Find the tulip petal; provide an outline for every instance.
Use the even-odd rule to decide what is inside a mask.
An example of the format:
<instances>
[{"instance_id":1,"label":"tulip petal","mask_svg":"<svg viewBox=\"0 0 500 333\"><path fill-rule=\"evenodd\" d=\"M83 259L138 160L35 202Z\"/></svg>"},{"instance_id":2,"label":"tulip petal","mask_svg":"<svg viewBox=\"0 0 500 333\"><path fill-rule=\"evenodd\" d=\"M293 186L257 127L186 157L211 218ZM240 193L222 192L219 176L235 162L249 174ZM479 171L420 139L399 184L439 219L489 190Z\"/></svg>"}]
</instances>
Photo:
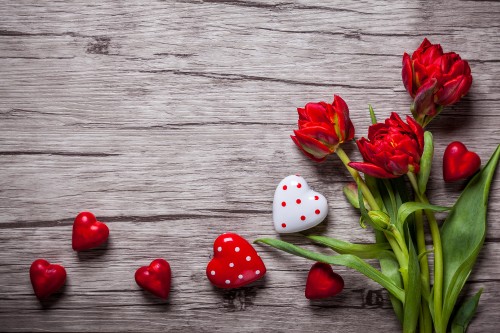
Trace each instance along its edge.
<instances>
[{"instance_id":1,"label":"tulip petal","mask_svg":"<svg viewBox=\"0 0 500 333\"><path fill-rule=\"evenodd\" d=\"M324 102L317 103L310 103L306 104L305 108L299 115L299 119L314 122L329 122L328 116L327 112L328 104Z\"/></svg>"},{"instance_id":2,"label":"tulip petal","mask_svg":"<svg viewBox=\"0 0 500 333\"><path fill-rule=\"evenodd\" d=\"M340 142L351 140L354 136L354 127L350 119L349 114L349 110L347 105L343 99L338 95L334 95L334 99L332 103L331 108L329 108L330 113L330 119L334 126L337 136Z\"/></svg>"},{"instance_id":3,"label":"tulip petal","mask_svg":"<svg viewBox=\"0 0 500 333\"><path fill-rule=\"evenodd\" d=\"M332 153L329 149L320 142L319 141L301 134L297 131L294 132L296 136L291 136L293 141L304 153L307 156L313 160L319 162L323 161L328 155Z\"/></svg>"},{"instance_id":4,"label":"tulip petal","mask_svg":"<svg viewBox=\"0 0 500 333\"><path fill-rule=\"evenodd\" d=\"M400 155L395 155L391 156L391 157L388 164L387 163L387 168L392 171L393 174L399 175L403 175L407 173L408 173L409 157L408 155L404 154L398 154Z\"/></svg>"},{"instance_id":5,"label":"tulip petal","mask_svg":"<svg viewBox=\"0 0 500 333\"><path fill-rule=\"evenodd\" d=\"M333 126L329 126L326 124L317 124L313 123L309 123L307 126L295 132L295 134L299 133L302 136L312 138L319 141L324 145L330 148L339 144L339 140ZM327 126L329 127L323 127Z\"/></svg>"},{"instance_id":6,"label":"tulip petal","mask_svg":"<svg viewBox=\"0 0 500 333\"><path fill-rule=\"evenodd\" d=\"M371 146L371 143L363 137L362 138L356 141L356 143L360 152L362 156L365 161L371 161L371 155L372 154L368 153L368 147Z\"/></svg>"},{"instance_id":7,"label":"tulip petal","mask_svg":"<svg viewBox=\"0 0 500 333\"><path fill-rule=\"evenodd\" d=\"M374 164L369 163L355 162L350 162L348 165L352 168L359 171L371 176L378 178L395 178L399 176L392 174L388 172L382 168Z\"/></svg>"},{"instance_id":8,"label":"tulip petal","mask_svg":"<svg viewBox=\"0 0 500 333\"><path fill-rule=\"evenodd\" d=\"M458 77L453 80L446 82L443 86L437 93L437 99L436 103L444 106L453 104L457 102L468 92L472 83L472 76L470 75L467 76L463 75Z\"/></svg>"},{"instance_id":9,"label":"tulip petal","mask_svg":"<svg viewBox=\"0 0 500 333\"><path fill-rule=\"evenodd\" d=\"M412 130L416 137L419 145L420 151L420 156L423 152L424 142L424 131L422 126L415 121L412 117L408 116L407 116L406 120L409 126Z\"/></svg>"},{"instance_id":10,"label":"tulip petal","mask_svg":"<svg viewBox=\"0 0 500 333\"><path fill-rule=\"evenodd\" d=\"M412 111L415 118L420 122L426 116L436 116L436 110L434 100L434 94L436 89L437 83L437 79L433 78L423 84L418 90L414 100L414 107Z\"/></svg>"},{"instance_id":11,"label":"tulip petal","mask_svg":"<svg viewBox=\"0 0 500 333\"><path fill-rule=\"evenodd\" d=\"M402 72L402 78L405 88L409 94L413 97L416 95L413 91L413 68L411 60L409 55L405 52L403 56L402 65L403 65Z\"/></svg>"},{"instance_id":12,"label":"tulip petal","mask_svg":"<svg viewBox=\"0 0 500 333\"><path fill-rule=\"evenodd\" d=\"M368 138L371 142L372 141L376 140L376 136L379 135L385 135L388 131L388 126L384 123L377 123L372 125L371 125L368 130Z\"/></svg>"}]
</instances>

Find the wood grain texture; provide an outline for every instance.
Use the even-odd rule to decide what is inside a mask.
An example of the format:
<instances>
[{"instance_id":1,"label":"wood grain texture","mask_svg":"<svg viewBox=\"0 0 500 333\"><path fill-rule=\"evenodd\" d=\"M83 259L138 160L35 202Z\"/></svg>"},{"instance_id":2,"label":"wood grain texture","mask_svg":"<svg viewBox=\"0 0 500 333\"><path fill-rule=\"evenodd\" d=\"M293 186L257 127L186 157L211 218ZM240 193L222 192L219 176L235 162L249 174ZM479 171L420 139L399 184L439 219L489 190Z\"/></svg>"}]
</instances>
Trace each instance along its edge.
<instances>
[{"instance_id":1,"label":"wood grain texture","mask_svg":"<svg viewBox=\"0 0 500 333\"><path fill-rule=\"evenodd\" d=\"M296 108L310 101L331 100L333 93L340 94L349 105L359 138L368 128L367 103L371 103L381 119L393 111L407 112L410 101L400 79L402 52L414 50L425 36L469 60L475 81L470 92L461 102L449 108L430 127L436 139L436 155L428 193L434 204L451 205L465 184L443 185L440 160L448 142L462 140L485 161L500 142L500 66L500 3L489 1L382 1L261 1L257 0L159 1L18 1L0 5L0 223L0 321L2 330L117 331L233 332L237 331L302 332L394 332L400 329L385 291L356 272L340 267L336 269L346 280L346 290L334 299L316 302L305 300L303 290L310 262L257 245L269 271L266 278L246 288L226 292L211 287L204 274L214 240L221 232L234 231L251 240L264 236L275 237L270 215L275 185L286 175L299 173L330 200L329 218L312 232L358 242L371 242L373 232L358 228L357 215L339 194L348 177L338 160L332 158L319 166L306 159L294 146L288 136L296 125ZM478 264L466 287L468 294L485 288L479 308L469 332L495 332L500 324L500 190L500 182L496 178L491 189L488 236ZM111 228L111 238L107 247L79 255L71 251L70 238L73 218L81 210L91 210ZM69 273L65 290L43 305L35 299L28 279L29 264L39 257L64 265ZM160 302L139 289L132 278L136 268L162 256L171 263L174 278L170 301ZM283 238L307 246L301 236L288 236ZM345 147L353 159L360 159L352 144Z\"/></svg>"}]
</instances>

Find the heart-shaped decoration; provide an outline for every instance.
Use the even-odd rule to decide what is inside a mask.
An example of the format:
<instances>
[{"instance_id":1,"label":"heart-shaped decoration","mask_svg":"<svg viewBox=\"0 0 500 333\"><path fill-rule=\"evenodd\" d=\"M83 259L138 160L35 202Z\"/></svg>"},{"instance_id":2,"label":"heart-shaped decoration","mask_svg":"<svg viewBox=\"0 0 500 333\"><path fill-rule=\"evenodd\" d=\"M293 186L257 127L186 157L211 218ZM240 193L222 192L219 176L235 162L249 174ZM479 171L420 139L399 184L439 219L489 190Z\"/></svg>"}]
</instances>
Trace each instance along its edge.
<instances>
[{"instance_id":1,"label":"heart-shaped decoration","mask_svg":"<svg viewBox=\"0 0 500 333\"><path fill-rule=\"evenodd\" d=\"M63 266L59 265L51 264L47 261L43 259L36 259L32 264L30 268L30 278L35 294L39 299L43 299L49 296L54 293L58 290L64 285L66 278L66 271Z\"/></svg>"},{"instance_id":2,"label":"heart-shaped decoration","mask_svg":"<svg viewBox=\"0 0 500 333\"><path fill-rule=\"evenodd\" d=\"M91 212L82 212L75 218L73 226L72 243L73 250L78 251L82 251L94 248L102 244L108 239L109 233L109 229L104 223L97 221L96 217Z\"/></svg>"},{"instance_id":3,"label":"heart-shaped decoration","mask_svg":"<svg viewBox=\"0 0 500 333\"><path fill-rule=\"evenodd\" d=\"M456 141L449 144L444 152L443 161L443 177L446 182L451 182L467 178L473 175L481 167L481 162L480 158L476 153L469 151L463 143Z\"/></svg>"},{"instance_id":4,"label":"heart-shaped decoration","mask_svg":"<svg viewBox=\"0 0 500 333\"><path fill-rule=\"evenodd\" d=\"M166 299L168 298L170 292L171 282L171 269L169 263L165 260L160 258L152 261L149 266L145 266L141 267L136 271L135 276L135 280L138 285L142 288L161 298Z\"/></svg>"},{"instance_id":5,"label":"heart-shaped decoration","mask_svg":"<svg viewBox=\"0 0 500 333\"><path fill-rule=\"evenodd\" d=\"M327 215L328 211L328 206L326 198L321 194L312 190L308 185L304 178L297 175L292 175L283 179L279 184L275 192L273 204L273 215L274 227L278 233L290 233L302 231L314 227L323 221Z\"/></svg>"},{"instance_id":6,"label":"heart-shaped decoration","mask_svg":"<svg viewBox=\"0 0 500 333\"><path fill-rule=\"evenodd\" d=\"M266 268L262 260L250 243L240 236L233 233L226 233L219 236L214 243L214 256L207 266L206 273L208 278L213 285L220 288L238 288L253 282L264 276L266 272Z\"/></svg>"},{"instance_id":7,"label":"heart-shaped decoration","mask_svg":"<svg viewBox=\"0 0 500 333\"><path fill-rule=\"evenodd\" d=\"M308 275L305 292L305 297L309 299L321 299L331 297L336 295L342 291L344 287L344 281L342 277L333 271L331 265L324 263L316 262L311 268Z\"/></svg>"}]
</instances>

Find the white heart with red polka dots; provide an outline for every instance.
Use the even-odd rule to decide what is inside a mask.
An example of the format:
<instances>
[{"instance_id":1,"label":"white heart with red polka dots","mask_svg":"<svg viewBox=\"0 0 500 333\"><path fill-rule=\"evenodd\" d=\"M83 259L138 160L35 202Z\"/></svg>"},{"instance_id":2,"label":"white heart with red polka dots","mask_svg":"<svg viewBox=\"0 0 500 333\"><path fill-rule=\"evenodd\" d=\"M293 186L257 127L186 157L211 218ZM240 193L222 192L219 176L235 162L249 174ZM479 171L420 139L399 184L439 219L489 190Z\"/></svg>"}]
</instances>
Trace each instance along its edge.
<instances>
[{"instance_id":1,"label":"white heart with red polka dots","mask_svg":"<svg viewBox=\"0 0 500 333\"><path fill-rule=\"evenodd\" d=\"M278 233L290 233L302 231L314 227L323 221L327 215L328 211L328 206L326 198L321 194L312 190L307 183L304 178L296 175L292 175L283 179L279 184L275 192L273 204L273 219L275 228Z\"/></svg>"}]
</instances>

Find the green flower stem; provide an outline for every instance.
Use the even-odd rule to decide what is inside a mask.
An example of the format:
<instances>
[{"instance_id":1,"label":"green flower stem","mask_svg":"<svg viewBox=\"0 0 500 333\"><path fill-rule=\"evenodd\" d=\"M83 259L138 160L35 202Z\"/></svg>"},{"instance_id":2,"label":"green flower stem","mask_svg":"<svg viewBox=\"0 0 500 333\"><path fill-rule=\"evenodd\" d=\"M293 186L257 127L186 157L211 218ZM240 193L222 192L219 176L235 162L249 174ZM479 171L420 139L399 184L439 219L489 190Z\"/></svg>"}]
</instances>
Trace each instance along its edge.
<instances>
[{"instance_id":1,"label":"green flower stem","mask_svg":"<svg viewBox=\"0 0 500 333\"><path fill-rule=\"evenodd\" d=\"M409 253L405 243L401 235L395 226L391 224L391 228L390 228L389 232L384 232L385 235L395 254L398 261L400 267L400 271L403 281L404 288L406 291L408 287L408 273Z\"/></svg>"},{"instance_id":2,"label":"green flower stem","mask_svg":"<svg viewBox=\"0 0 500 333\"><path fill-rule=\"evenodd\" d=\"M399 264L402 269L402 275L404 284L406 285L407 279L407 271L403 273L408 266L408 250L402 237L398 230L392 230L384 233L395 254ZM337 146L336 153L360 188L363 195L370 206L371 210L381 210L376 200L358 171L352 168L348 165L351 161L342 148L338 147Z\"/></svg>"},{"instance_id":3,"label":"green flower stem","mask_svg":"<svg viewBox=\"0 0 500 333\"><path fill-rule=\"evenodd\" d=\"M399 231L395 226L391 224L391 233L393 234L396 241L401 248L402 251L405 256L405 258L408 258L409 254L408 250L403 237L401 233Z\"/></svg>"},{"instance_id":4,"label":"green flower stem","mask_svg":"<svg viewBox=\"0 0 500 333\"><path fill-rule=\"evenodd\" d=\"M442 294L443 284L443 256L441 238L438 224L433 212L430 210L424 210L427 217L434 245L434 286L433 290L434 294L434 317L436 325L435 326L437 333L440 333L440 329L442 320L442 306L443 298ZM413 187L420 202L428 204L429 202L425 194L420 194L417 181L415 175L409 171L408 176Z\"/></svg>"},{"instance_id":5,"label":"green flower stem","mask_svg":"<svg viewBox=\"0 0 500 333\"><path fill-rule=\"evenodd\" d=\"M430 275L429 271L428 258L426 252L425 236L424 232L423 219L422 211L416 211L415 214L416 227L417 245L419 255L423 254L420 259L420 264L422 287L422 304L421 313L420 320L421 318L420 329L424 332L432 333L432 320L428 304L429 300L430 290Z\"/></svg>"},{"instance_id":6,"label":"green flower stem","mask_svg":"<svg viewBox=\"0 0 500 333\"><path fill-rule=\"evenodd\" d=\"M415 214L417 247L419 255L421 255L420 262L420 268L422 284L422 305L420 320L421 318L421 323L420 327L426 332L431 332L432 328L432 320L428 304L430 292L430 278L428 258L427 254L425 254L427 251L425 240L424 224L422 211L416 211ZM414 173L409 173L408 176L413 188L418 188L418 182ZM416 194L416 198L418 199L418 194Z\"/></svg>"},{"instance_id":7,"label":"green flower stem","mask_svg":"<svg viewBox=\"0 0 500 333\"><path fill-rule=\"evenodd\" d=\"M336 152L337 155L341 160L356 182L360 187L364 197L365 197L372 210L381 210L377 203L371 192L361 176L358 171L352 168L348 165L351 161L341 147L337 147Z\"/></svg>"},{"instance_id":8,"label":"green flower stem","mask_svg":"<svg viewBox=\"0 0 500 333\"><path fill-rule=\"evenodd\" d=\"M402 250L400 245L394 236L390 231L384 231L384 234L394 253L400 267L400 273L403 280L403 284L405 289L406 289L408 282L408 254L405 255L404 251Z\"/></svg>"}]
</instances>

